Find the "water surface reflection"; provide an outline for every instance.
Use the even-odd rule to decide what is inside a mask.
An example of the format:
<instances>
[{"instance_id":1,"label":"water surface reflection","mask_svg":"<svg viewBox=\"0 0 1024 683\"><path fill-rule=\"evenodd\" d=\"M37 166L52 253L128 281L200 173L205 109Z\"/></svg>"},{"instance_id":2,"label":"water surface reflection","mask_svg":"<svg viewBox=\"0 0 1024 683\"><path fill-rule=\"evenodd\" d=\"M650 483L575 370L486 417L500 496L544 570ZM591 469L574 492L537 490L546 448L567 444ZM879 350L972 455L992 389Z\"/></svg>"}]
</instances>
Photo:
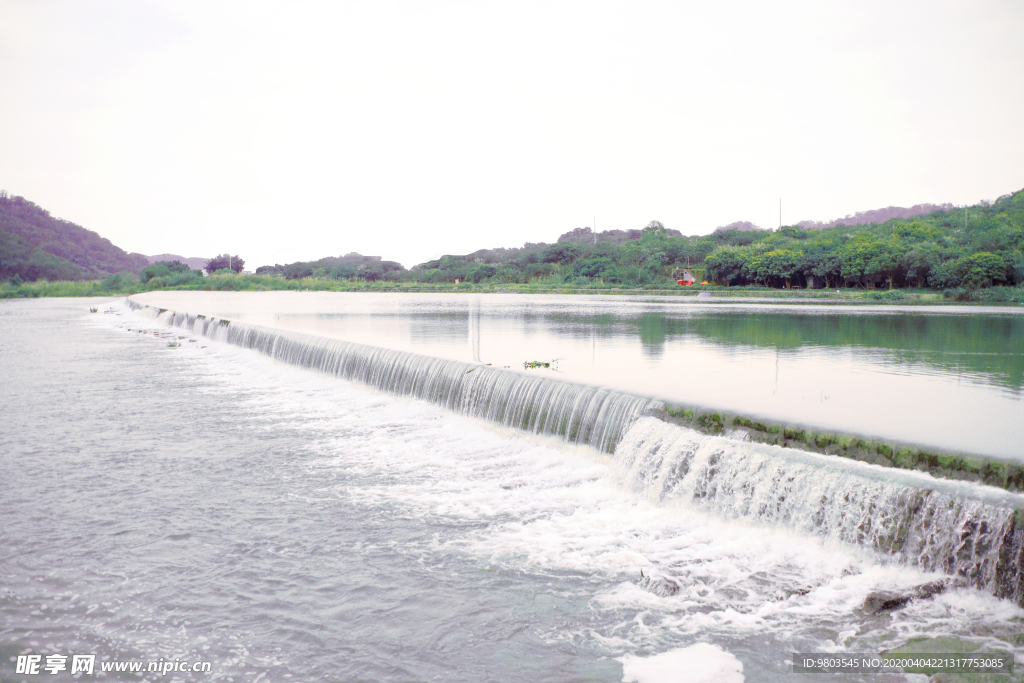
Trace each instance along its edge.
<instances>
[{"instance_id":1,"label":"water surface reflection","mask_svg":"<svg viewBox=\"0 0 1024 683\"><path fill-rule=\"evenodd\" d=\"M416 352L522 370L524 361L555 361L550 372L573 381L611 386L645 395L776 419L984 454L1024 459L1024 316L1021 309L993 308L697 303L692 299L414 294L154 292L136 297L145 303Z\"/></svg>"}]
</instances>

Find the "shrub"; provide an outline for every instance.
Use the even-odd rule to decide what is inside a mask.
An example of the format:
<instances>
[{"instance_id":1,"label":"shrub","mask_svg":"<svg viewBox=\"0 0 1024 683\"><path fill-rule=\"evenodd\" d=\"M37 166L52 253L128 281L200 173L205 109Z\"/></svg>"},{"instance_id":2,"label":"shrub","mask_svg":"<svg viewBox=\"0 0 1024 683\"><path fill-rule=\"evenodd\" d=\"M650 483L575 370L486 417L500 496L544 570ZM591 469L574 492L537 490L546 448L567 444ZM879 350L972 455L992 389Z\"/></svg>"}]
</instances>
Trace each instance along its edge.
<instances>
[{"instance_id":1,"label":"shrub","mask_svg":"<svg viewBox=\"0 0 1024 683\"><path fill-rule=\"evenodd\" d=\"M101 288L107 291L119 290L134 284L134 279L130 274L124 273L115 273L106 278L101 285Z\"/></svg>"},{"instance_id":2,"label":"shrub","mask_svg":"<svg viewBox=\"0 0 1024 683\"><path fill-rule=\"evenodd\" d=\"M889 290L884 292L878 291L868 292L867 297L874 300L887 301L902 301L906 299L904 292L900 290Z\"/></svg>"},{"instance_id":3,"label":"shrub","mask_svg":"<svg viewBox=\"0 0 1024 683\"><path fill-rule=\"evenodd\" d=\"M493 277L498 272L495 266L487 264L483 264L475 268L469 273L469 277L474 283L478 283L485 279Z\"/></svg>"}]
</instances>

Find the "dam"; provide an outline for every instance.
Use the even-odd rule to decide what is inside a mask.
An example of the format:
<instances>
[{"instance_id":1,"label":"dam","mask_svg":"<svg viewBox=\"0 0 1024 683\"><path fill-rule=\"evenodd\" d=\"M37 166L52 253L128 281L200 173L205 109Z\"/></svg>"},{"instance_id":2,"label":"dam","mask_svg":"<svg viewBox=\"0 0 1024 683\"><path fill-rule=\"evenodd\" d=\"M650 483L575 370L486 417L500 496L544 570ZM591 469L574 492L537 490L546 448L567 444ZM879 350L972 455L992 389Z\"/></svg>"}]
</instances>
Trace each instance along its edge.
<instances>
[{"instance_id":1,"label":"dam","mask_svg":"<svg viewBox=\"0 0 1024 683\"><path fill-rule=\"evenodd\" d=\"M619 391L473 363L462 362L201 315L156 308L129 300L128 305L140 314L193 335L249 349L276 360L393 394L426 400L452 412L607 452L623 485L658 503L680 499L728 518L752 520L863 547L898 562L929 572L940 572L961 583L1024 606L1024 498L1016 493L823 455L751 441L747 431L733 429L731 435L708 434L655 417L665 413L665 402Z\"/></svg>"}]
</instances>

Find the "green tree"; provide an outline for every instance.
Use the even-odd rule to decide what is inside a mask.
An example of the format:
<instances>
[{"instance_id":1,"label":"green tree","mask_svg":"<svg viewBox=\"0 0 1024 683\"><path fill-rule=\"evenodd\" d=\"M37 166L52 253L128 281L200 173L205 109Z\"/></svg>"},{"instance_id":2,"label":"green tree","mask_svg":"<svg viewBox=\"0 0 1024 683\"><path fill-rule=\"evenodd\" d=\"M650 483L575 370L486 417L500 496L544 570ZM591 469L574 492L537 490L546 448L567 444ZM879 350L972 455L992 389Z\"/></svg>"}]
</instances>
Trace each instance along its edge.
<instances>
[{"instance_id":1,"label":"green tree","mask_svg":"<svg viewBox=\"0 0 1024 683\"><path fill-rule=\"evenodd\" d=\"M999 255L988 252L980 252L959 257L940 264L933 269L930 283L937 288L963 288L971 291L1007 282L1011 277L1006 259Z\"/></svg>"},{"instance_id":2,"label":"green tree","mask_svg":"<svg viewBox=\"0 0 1024 683\"><path fill-rule=\"evenodd\" d=\"M936 241L942 239L943 233L935 226L926 224L919 220L913 220L908 222L902 221L897 221L893 227L893 235L915 242Z\"/></svg>"},{"instance_id":3,"label":"green tree","mask_svg":"<svg viewBox=\"0 0 1024 683\"><path fill-rule=\"evenodd\" d=\"M168 277L174 274L189 273L191 270L189 266L177 260L171 261L163 261L152 264L142 269L139 278L141 283L147 283L152 279L158 277Z\"/></svg>"},{"instance_id":4,"label":"green tree","mask_svg":"<svg viewBox=\"0 0 1024 683\"><path fill-rule=\"evenodd\" d=\"M240 273L244 267L244 260L236 255L230 255L225 253L208 260L205 265L205 269L209 274L224 269L228 269L232 270L236 273Z\"/></svg>"},{"instance_id":5,"label":"green tree","mask_svg":"<svg viewBox=\"0 0 1024 683\"><path fill-rule=\"evenodd\" d=\"M806 239L810 237L809 232L798 226L783 226L775 233L793 239Z\"/></svg>"},{"instance_id":6,"label":"green tree","mask_svg":"<svg viewBox=\"0 0 1024 683\"><path fill-rule=\"evenodd\" d=\"M841 264L841 276L847 280L853 280L861 284L874 284L888 277L891 288L900 268L900 261L906 249L902 242L897 239L883 241L867 235L860 235L850 240L839 249Z\"/></svg>"},{"instance_id":7,"label":"green tree","mask_svg":"<svg viewBox=\"0 0 1024 683\"><path fill-rule=\"evenodd\" d=\"M872 274L881 275L888 279L890 289L892 289L901 273L901 262L907 250L906 244L899 236L893 236L879 244L879 248L869 262L868 267Z\"/></svg>"},{"instance_id":8,"label":"green tree","mask_svg":"<svg viewBox=\"0 0 1024 683\"><path fill-rule=\"evenodd\" d=\"M1007 263L1001 256L988 252L980 252L963 258L963 284L970 289L990 287L994 284L1006 282Z\"/></svg>"},{"instance_id":9,"label":"green tree","mask_svg":"<svg viewBox=\"0 0 1024 683\"><path fill-rule=\"evenodd\" d=\"M132 274L128 273L116 273L107 277L100 285L102 289L110 291L115 291L129 287L135 283L134 278Z\"/></svg>"},{"instance_id":10,"label":"green tree","mask_svg":"<svg viewBox=\"0 0 1024 683\"><path fill-rule=\"evenodd\" d=\"M747 268L757 281L763 282L767 286L771 286L773 281L785 283L785 287L789 288L801 262L803 256L802 252L786 249L777 249L755 256L748 261Z\"/></svg>"},{"instance_id":11,"label":"green tree","mask_svg":"<svg viewBox=\"0 0 1024 683\"><path fill-rule=\"evenodd\" d=\"M330 273L331 276L337 279L348 279L354 277L357 272L355 265L351 263L342 262L335 265L331 268Z\"/></svg>"},{"instance_id":12,"label":"green tree","mask_svg":"<svg viewBox=\"0 0 1024 683\"><path fill-rule=\"evenodd\" d=\"M504 284L521 283L524 281L524 275L522 271L513 264L503 264L497 268L497 273L493 276L493 280Z\"/></svg>"},{"instance_id":13,"label":"green tree","mask_svg":"<svg viewBox=\"0 0 1024 683\"><path fill-rule=\"evenodd\" d=\"M750 274L747 266L753 255L752 250L748 247L725 246L717 249L708 256L705 261L706 275L709 280L724 285L734 285L745 284Z\"/></svg>"},{"instance_id":14,"label":"green tree","mask_svg":"<svg viewBox=\"0 0 1024 683\"><path fill-rule=\"evenodd\" d=\"M902 255L901 264L907 274L908 278L913 278L916 282L918 288L923 288L928 281L932 269L941 263L941 253L939 247L933 242L924 242L911 247Z\"/></svg>"},{"instance_id":15,"label":"green tree","mask_svg":"<svg viewBox=\"0 0 1024 683\"><path fill-rule=\"evenodd\" d=\"M482 264L473 269L469 274L469 278L475 283L480 283L482 280L491 278L497 274L497 269L495 266L488 264Z\"/></svg>"},{"instance_id":16,"label":"green tree","mask_svg":"<svg viewBox=\"0 0 1024 683\"><path fill-rule=\"evenodd\" d=\"M309 277L313 274L313 268L308 262L297 262L288 265L284 269L284 276L288 279L299 279ZM226 268L226 260L224 263Z\"/></svg>"}]
</instances>

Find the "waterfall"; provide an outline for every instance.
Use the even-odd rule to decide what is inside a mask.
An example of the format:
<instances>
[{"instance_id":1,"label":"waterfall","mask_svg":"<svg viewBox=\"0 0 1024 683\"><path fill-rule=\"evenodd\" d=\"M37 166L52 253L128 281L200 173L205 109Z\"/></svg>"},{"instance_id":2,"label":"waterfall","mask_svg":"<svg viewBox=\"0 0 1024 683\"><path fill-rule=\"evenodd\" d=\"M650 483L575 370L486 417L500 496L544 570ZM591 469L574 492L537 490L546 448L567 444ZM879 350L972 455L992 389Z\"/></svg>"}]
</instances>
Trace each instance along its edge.
<instances>
[{"instance_id":1,"label":"waterfall","mask_svg":"<svg viewBox=\"0 0 1024 683\"><path fill-rule=\"evenodd\" d=\"M558 436L571 443L587 445L608 453L613 452L625 428L639 417L663 405L658 401L604 388L593 387L476 364L449 360L300 333L144 306L128 299L131 308L165 323L211 339L254 350L282 362L353 381L393 394L420 398L456 412L533 433Z\"/></svg>"},{"instance_id":2,"label":"waterfall","mask_svg":"<svg viewBox=\"0 0 1024 683\"><path fill-rule=\"evenodd\" d=\"M1024 605L1024 540L1023 497L974 484L947 482L912 473L854 463L838 458L704 434L647 416L636 421L624 434L615 451L613 465L623 484L655 502L687 501L724 516L765 522L871 549L910 566L954 576L975 587Z\"/></svg>"},{"instance_id":3,"label":"waterfall","mask_svg":"<svg viewBox=\"0 0 1024 683\"><path fill-rule=\"evenodd\" d=\"M621 392L473 364L145 306L129 300L130 308L190 333L260 352L276 360L356 382L393 394L423 399L453 411L534 433L558 436L571 443L584 444L613 455L613 468L624 485L657 503L690 502L726 517L759 521L868 548L910 566L954 576L968 584L1024 606L1024 496L970 483L946 481L898 469L884 469L840 458L700 433L646 415L664 406L661 402Z\"/></svg>"}]
</instances>

